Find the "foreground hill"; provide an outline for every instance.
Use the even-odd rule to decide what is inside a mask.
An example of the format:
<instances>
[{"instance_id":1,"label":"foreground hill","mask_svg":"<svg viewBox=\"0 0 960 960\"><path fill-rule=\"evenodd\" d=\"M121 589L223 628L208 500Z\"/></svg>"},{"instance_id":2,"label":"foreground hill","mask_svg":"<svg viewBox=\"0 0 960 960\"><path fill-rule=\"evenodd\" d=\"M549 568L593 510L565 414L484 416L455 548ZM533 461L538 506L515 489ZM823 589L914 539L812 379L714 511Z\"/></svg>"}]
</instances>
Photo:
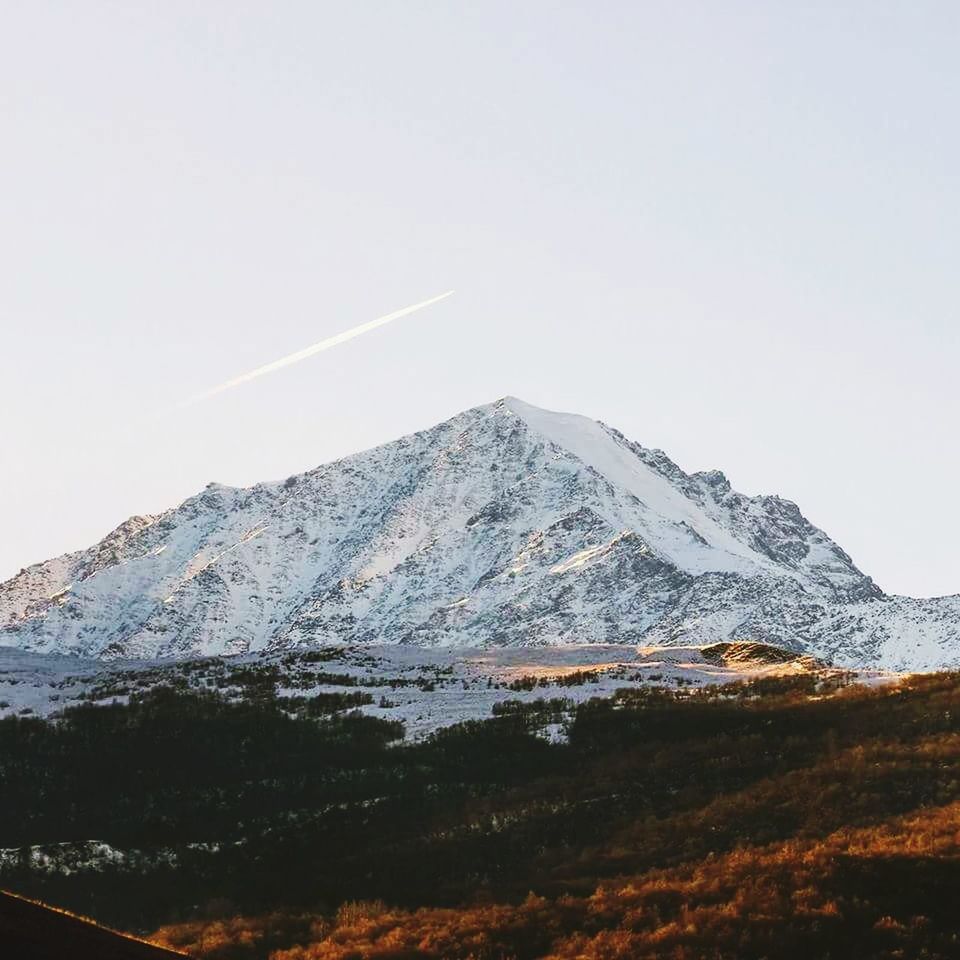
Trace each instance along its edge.
<instances>
[{"instance_id":1,"label":"foreground hill","mask_svg":"<svg viewBox=\"0 0 960 960\"><path fill-rule=\"evenodd\" d=\"M15 960L175 960L182 955L118 933L86 920L4 892L0 891L0 941L3 956Z\"/></svg>"},{"instance_id":2,"label":"foreground hill","mask_svg":"<svg viewBox=\"0 0 960 960\"><path fill-rule=\"evenodd\" d=\"M216 485L157 517L133 517L94 547L29 568L0 587L0 643L35 651L99 657L179 657L279 649L330 642L455 646L584 643L700 644L735 638L770 642L844 663L918 669L960 662L960 598L920 601L885 596L838 545L806 520L794 503L772 496L738 495L720 471L686 474L661 451L645 449L600 423L578 416L550 413L509 398L461 414L431 429L273 484L237 489Z\"/></svg>"}]
</instances>

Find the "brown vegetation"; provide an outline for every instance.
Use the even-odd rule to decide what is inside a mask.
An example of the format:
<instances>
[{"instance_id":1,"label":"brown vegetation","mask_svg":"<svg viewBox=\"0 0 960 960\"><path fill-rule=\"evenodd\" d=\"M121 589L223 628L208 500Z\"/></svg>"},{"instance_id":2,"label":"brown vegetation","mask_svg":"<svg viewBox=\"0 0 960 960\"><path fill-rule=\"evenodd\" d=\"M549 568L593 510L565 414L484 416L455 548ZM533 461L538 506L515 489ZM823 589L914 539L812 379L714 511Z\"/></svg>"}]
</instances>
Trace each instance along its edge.
<instances>
[{"instance_id":1,"label":"brown vegetation","mask_svg":"<svg viewBox=\"0 0 960 960\"><path fill-rule=\"evenodd\" d=\"M271 913L259 917L165 927L156 934L160 941L210 960L362 960L549 958L712 960L960 957L960 924L954 912L960 882L960 677L944 674L912 679L894 688L824 690L805 680L739 687L718 696L680 701L655 694L628 695L579 713L569 745L578 769L543 776L495 796L475 798L465 812L464 830L485 831L490 843L513 841L530 853L526 863L501 876L478 868L472 892L461 884L461 907L446 906L449 890L431 906L393 910L381 903L351 903L332 915Z\"/></svg>"}]
</instances>

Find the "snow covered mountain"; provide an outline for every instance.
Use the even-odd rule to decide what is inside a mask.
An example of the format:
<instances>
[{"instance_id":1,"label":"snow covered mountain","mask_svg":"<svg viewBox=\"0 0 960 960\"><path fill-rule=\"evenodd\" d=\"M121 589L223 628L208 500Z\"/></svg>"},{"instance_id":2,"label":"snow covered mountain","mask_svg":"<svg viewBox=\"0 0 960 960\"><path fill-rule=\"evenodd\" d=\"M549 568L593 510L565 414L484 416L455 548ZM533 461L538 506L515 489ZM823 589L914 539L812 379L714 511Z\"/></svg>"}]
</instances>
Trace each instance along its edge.
<instances>
[{"instance_id":1,"label":"snow covered mountain","mask_svg":"<svg viewBox=\"0 0 960 960\"><path fill-rule=\"evenodd\" d=\"M467 411L438 426L282 481L241 490L214 484L163 515L131 518L93 547L28 568L0 587L0 645L87 656L156 658L244 652L334 641L448 646L588 643L691 644L730 639L759 639L849 663L914 668L960 663L960 597L924 600L885 596L838 545L804 518L795 504L775 496L747 497L733 491L721 472L686 474L661 451L644 449L598 421L540 410L512 397Z\"/></svg>"}]
</instances>

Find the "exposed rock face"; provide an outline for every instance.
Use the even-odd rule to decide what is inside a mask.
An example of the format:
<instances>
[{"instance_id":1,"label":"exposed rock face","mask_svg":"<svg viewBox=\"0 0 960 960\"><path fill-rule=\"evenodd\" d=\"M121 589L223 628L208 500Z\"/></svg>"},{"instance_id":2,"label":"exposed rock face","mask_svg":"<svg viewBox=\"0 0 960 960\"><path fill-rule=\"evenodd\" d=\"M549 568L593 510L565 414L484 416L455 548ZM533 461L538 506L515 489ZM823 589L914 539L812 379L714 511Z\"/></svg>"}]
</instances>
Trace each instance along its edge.
<instances>
[{"instance_id":1,"label":"exposed rock face","mask_svg":"<svg viewBox=\"0 0 960 960\"><path fill-rule=\"evenodd\" d=\"M844 662L918 668L960 661L960 598L923 601L887 597L828 536L808 522L793 503L774 496L749 497L736 493L719 470L687 475L661 451L644 449L598 421L545 411L508 398L468 411L430 429L286 480L242 490L215 485L160 516L132 518L94 547L32 567L0 587L0 642L32 650L109 657L181 657L340 641L454 646L555 644L569 642L688 644L746 638Z\"/></svg>"}]
</instances>

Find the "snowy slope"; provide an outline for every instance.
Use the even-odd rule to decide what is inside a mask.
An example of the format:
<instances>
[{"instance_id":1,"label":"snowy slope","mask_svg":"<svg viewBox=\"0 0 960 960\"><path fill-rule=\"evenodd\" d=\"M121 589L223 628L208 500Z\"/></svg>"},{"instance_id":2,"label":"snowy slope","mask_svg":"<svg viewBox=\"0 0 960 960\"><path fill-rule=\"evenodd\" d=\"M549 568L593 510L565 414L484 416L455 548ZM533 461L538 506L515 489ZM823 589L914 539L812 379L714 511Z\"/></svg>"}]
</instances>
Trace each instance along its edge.
<instances>
[{"instance_id":1,"label":"snowy slope","mask_svg":"<svg viewBox=\"0 0 960 960\"><path fill-rule=\"evenodd\" d=\"M239 674L262 669L277 675L275 689L280 698L345 692L341 676L351 677L350 693L368 693L372 702L358 708L368 715L403 722L407 736L416 739L457 722L490 718L496 704L511 700L528 702L559 697L568 702L563 712L592 698L613 696L618 690L639 686L658 686L680 691L758 678L812 672L826 679L836 672L803 655L783 655L774 648L750 649L754 644L731 644L728 652L714 647L651 647L566 644L559 647L424 648L408 645L327 647L320 662L311 659L312 650L272 651L177 661L88 660L0 647L0 718L20 714L48 717L80 704L121 702L162 685L201 691L213 689L234 700L250 694ZM896 681L898 675L859 671L856 682L874 684ZM4 855L0 849L0 874Z\"/></svg>"},{"instance_id":2,"label":"snowy slope","mask_svg":"<svg viewBox=\"0 0 960 960\"><path fill-rule=\"evenodd\" d=\"M959 601L886 598L829 537L806 521L794 504L776 497L746 497L735 492L719 471L687 475L660 451L644 449L603 424L579 416L551 413L508 398L470 410L430 429L277 483L239 489L215 485L160 516L132 518L95 547L30 568L0 587L0 643L35 651L103 657L171 657L277 649L332 641L453 647L600 643L691 644L735 638L760 639L842 660L910 668L960 661Z\"/></svg>"}]
</instances>

